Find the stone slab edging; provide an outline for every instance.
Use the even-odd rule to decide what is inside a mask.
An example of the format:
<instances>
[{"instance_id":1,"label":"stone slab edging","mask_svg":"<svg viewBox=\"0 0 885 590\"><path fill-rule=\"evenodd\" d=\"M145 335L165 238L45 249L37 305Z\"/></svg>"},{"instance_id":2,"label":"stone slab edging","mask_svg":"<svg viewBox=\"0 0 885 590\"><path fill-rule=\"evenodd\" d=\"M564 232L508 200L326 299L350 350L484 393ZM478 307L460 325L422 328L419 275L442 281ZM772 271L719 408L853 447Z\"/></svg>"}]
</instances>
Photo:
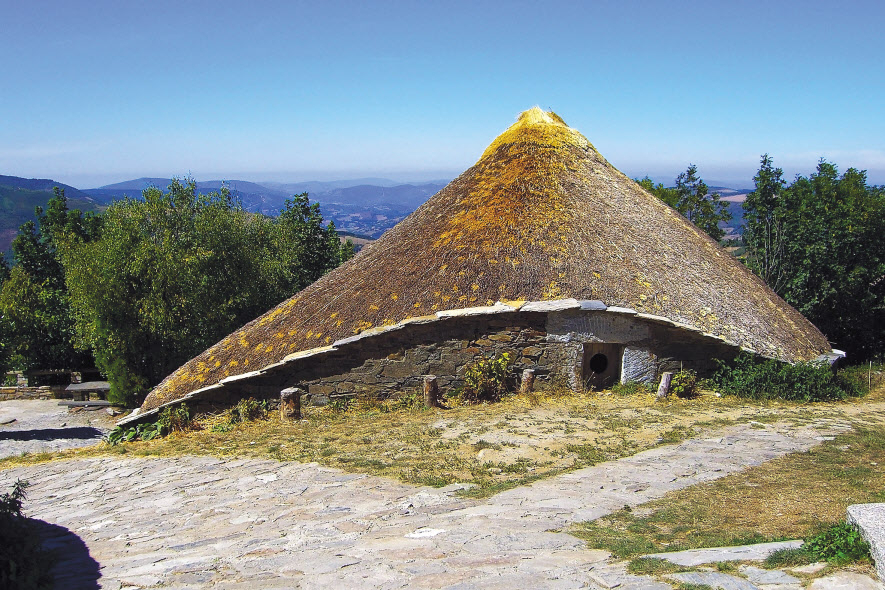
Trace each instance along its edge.
<instances>
[{"instance_id":1,"label":"stone slab edging","mask_svg":"<svg viewBox=\"0 0 885 590\"><path fill-rule=\"evenodd\" d=\"M786 549L796 549L802 546L803 540L792 540L788 541L763 543L742 546L707 548L681 551L650 554L643 555L642 557L660 559L685 567L696 567L704 564L728 561L763 561L773 552Z\"/></svg>"},{"instance_id":2,"label":"stone slab edging","mask_svg":"<svg viewBox=\"0 0 885 590\"><path fill-rule=\"evenodd\" d=\"M885 503L854 504L847 508L847 522L857 527L863 538L870 546L870 552L876 566L876 571L881 581L885 582Z\"/></svg>"},{"instance_id":3,"label":"stone slab edging","mask_svg":"<svg viewBox=\"0 0 885 590\"><path fill-rule=\"evenodd\" d=\"M195 390L178 399L162 404L156 408L142 413L137 409L117 422L120 427L142 421L158 414L163 408L179 404L230 384L262 375L291 363L340 351L355 343L402 329L413 324L426 324L466 317L478 317L520 312L549 314L576 311L605 312L634 317L647 322L686 330L733 348L767 358L773 358L691 325L678 322L662 316L642 313L632 308L609 306L598 300L580 300L569 298L560 300L497 302L491 306L482 306L439 311L435 314L410 318L392 324L370 328L352 336L336 340L330 345L296 352L288 355L281 360L254 371L227 377L212 385ZM828 358L835 354L837 359L845 355L842 351L827 353L818 358Z\"/></svg>"}]
</instances>

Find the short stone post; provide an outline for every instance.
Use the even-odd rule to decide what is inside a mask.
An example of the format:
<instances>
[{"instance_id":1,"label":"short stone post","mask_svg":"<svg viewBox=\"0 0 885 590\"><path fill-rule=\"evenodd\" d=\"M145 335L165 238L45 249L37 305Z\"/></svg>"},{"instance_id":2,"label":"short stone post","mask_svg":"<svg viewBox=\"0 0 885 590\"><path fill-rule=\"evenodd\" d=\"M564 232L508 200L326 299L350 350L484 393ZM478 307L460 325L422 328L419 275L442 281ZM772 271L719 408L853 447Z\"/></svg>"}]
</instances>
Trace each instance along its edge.
<instances>
[{"instance_id":1,"label":"short stone post","mask_svg":"<svg viewBox=\"0 0 885 590\"><path fill-rule=\"evenodd\" d=\"M672 372L664 372L661 377L661 381L658 390L657 394L657 398L665 397L668 395L671 381L673 374Z\"/></svg>"},{"instance_id":2,"label":"short stone post","mask_svg":"<svg viewBox=\"0 0 885 590\"><path fill-rule=\"evenodd\" d=\"M423 385L424 402L427 407L432 408L437 408L441 407L439 399L439 389L436 376L434 375L425 375Z\"/></svg>"},{"instance_id":3,"label":"short stone post","mask_svg":"<svg viewBox=\"0 0 885 590\"><path fill-rule=\"evenodd\" d=\"M534 387L535 379L535 369L525 369L522 373L522 377L520 387L520 394L527 394L532 392Z\"/></svg>"},{"instance_id":4,"label":"short stone post","mask_svg":"<svg viewBox=\"0 0 885 590\"><path fill-rule=\"evenodd\" d=\"M300 420L302 418L301 411L301 398L302 390L296 387L284 389L280 393L280 410L281 420L288 421Z\"/></svg>"}]
</instances>

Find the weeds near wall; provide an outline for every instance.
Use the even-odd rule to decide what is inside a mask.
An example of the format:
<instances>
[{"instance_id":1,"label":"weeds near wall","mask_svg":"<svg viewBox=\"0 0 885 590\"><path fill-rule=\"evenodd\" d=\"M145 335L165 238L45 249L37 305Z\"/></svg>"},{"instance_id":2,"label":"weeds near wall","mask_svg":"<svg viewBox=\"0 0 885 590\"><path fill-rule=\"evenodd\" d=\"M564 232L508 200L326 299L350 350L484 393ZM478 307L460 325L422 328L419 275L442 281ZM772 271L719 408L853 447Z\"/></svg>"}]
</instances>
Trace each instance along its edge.
<instances>
[{"instance_id":1,"label":"weeds near wall","mask_svg":"<svg viewBox=\"0 0 885 590\"><path fill-rule=\"evenodd\" d=\"M172 432L181 432L196 429L197 425L194 421L187 404L181 404L174 407L166 407L161 412L156 422L142 423L131 427L119 426L112 430L107 436L105 440L113 446L123 442L131 442L137 440L148 441L165 436Z\"/></svg>"},{"instance_id":2,"label":"weeds near wall","mask_svg":"<svg viewBox=\"0 0 885 590\"><path fill-rule=\"evenodd\" d=\"M787 549L774 552L765 560L765 565L769 567L786 567L806 564L819 561L826 561L836 566L842 566L852 563L868 563L872 561L869 546L855 527L843 521L838 523L821 527L817 533L807 537L801 547L794 549Z\"/></svg>"},{"instance_id":3,"label":"weeds near wall","mask_svg":"<svg viewBox=\"0 0 885 590\"><path fill-rule=\"evenodd\" d=\"M611 387L611 392L616 395L624 396L628 396L640 394L648 394L653 393L653 386L649 384L632 381L624 383L617 383Z\"/></svg>"},{"instance_id":4,"label":"weeds near wall","mask_svg":"<svg viewBox=\"0 0 885 590\"><path fill-rule=\"evenodd\" d=\"M219 432L221 433L230 431L235 425L260 420L266 419L269 412L269 407L266 400L259 401L251 397L242 399L234 406L224 412L221 416L221 420L214 423L210 429L213 432Z\"/></svg>"},{"instance_id":5,"label":"weeds near wall","mask_svg":"<svg viewBox=\"0 0 885 590\"><path fill-rule=\"evenodd\" d=\"M680 398L687 399L692 399L699 396L697 373L692 370L684 369L675 373L672 377L670 388L670 392Z\"/></svg>"},{"instance_id":6,"label":"weeds near wall","mask_svg":"<svg viewBox=\"0 0 885 590\"><path fill-rule=\"evenodd\" d=\"M467 368L464 375L464 386L456 392L456 396L462 401L467 403L496 402L513 389L514 385L510 370L512 362L512 354L504 353L498 357L480 360Z\"/></svg>"}]
</instances>

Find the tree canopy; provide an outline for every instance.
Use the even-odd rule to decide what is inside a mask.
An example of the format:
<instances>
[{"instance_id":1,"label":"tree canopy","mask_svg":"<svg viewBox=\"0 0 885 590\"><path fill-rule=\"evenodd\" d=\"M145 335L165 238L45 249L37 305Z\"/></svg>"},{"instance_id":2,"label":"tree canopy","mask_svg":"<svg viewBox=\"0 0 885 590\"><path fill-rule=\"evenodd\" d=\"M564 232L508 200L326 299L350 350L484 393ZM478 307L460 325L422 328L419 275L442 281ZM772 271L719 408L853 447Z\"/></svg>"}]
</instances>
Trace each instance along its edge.
<instances>
[{"instance_id":1,"label":"tree canopy","mask_svg":"<svg viewBox=\"0 0 885 590\"><path fill-rule=\"evenodd\" d=\"M676 210L699 228L718 241L724 237L725 231L719 227L719 223L731 220L731 216L726 203L722 202L718 193L709 193L708 187L698 175L697 168L694 164L690 164L685 172L678 174L675 187L666 189L660 182L656 186L653 181L647 177L637 180L638 184Z\"/></svg>"},{"instance_id":2,"label":"tree canopy","mask_svg":"<svg viewBox=\"0 0 885 590\"><path fill-rule=\"evenodd\" d=\"M76 349L73 342L74 324L63 270L58 251L58 241L66 234L75 235L86 242L97 234L102 220L91 213L83 214L78 210L69 210L63 189L56 189L45 210L37 206L35 212L37 222L29 221L23 224L12 244L14 266L11 270L4 264L0 274L6 277L0 288L0 339L3 349L0 353L0 364L10 364L22 369L69 369L91 366L93 362L89 352Z\"/></svg>"},{"instance_id":3,"label":"tree canopy","mask_svg":"<svg viewBox=\"0 0 885 590\"><path fill-rule=\"evenodd\" d=\"M341 244L332 225L324 226L317 205L309 205L306 193L288 201L282 215L277 220L244 211L226 189L206 195L197 193L195 181L174 181L165 192L155 187L144 190L141 200L129 199L113 203L106 211L100 237L88 241L73 233L67 234L61 250L80 345L94 351L97 364L111 382L111 399L130 404L182 363L222 337L303 288L351 256L353 247Z\"/></svg>"},{"instance_id":4,"label":"tree canopy","mask_svg":"<svg viewBox=\"0 0 885 590\"><path fill-rule=\"evenodd\" d=\"M868 186L865 172L850 168L840 176L835 165L821 159L815 172L808 177L798 176L788 187L782 178L782 171L774 166L768 154L762 156L760 169L755 178L756 187L744 203L746 226L744 237L747 248L747 264L781 296L818 326L837 348L845 350L853 361L870 358L885 351L885 239L885 187Z\"/></svg>"}]
</instances>

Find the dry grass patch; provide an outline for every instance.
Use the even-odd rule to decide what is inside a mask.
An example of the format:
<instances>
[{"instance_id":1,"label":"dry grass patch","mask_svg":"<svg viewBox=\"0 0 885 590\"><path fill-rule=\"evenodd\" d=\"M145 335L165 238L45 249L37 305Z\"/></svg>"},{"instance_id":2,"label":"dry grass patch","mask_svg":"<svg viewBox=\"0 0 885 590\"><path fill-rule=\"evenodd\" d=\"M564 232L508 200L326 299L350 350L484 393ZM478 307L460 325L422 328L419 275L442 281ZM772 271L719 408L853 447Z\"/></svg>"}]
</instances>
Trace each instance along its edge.
<instances>
[{"instance_id":1,"label":"dry grass patch","mask_svg":"<svg viewBox=\"0 0 885 590\"><path fill-rule=\"evenodd\" d=\"M609 549L622 558L647 553L808 537L823 524L844 520L847 506L851 504L885 501L885 431L880 423L875 428L857 424L853 431L842 434L806 452L788 455L713 482L694 486L677 491L632 511L625 510L575 528L574 534L587 540L591 547Z\"/></svg>"},{"instance_id":2,"label":"dry grass patch","mask_svg":"<svg viewBox=\"0 0 885 590\"><path fill-rule=\"evenodd\" d=\"M284 424L274 412L267 419L226 425L222 416L205 416L200 419L201 430L173 434L161 439L2 459L0 469L50 460L110 455L145 456L212 455L223 457L246 457L313 462L350 471L386 476L416 484L438 486L459 482L475 486L465 493L479 497L572 470L629 455L657 445L673 443L737 422L791 421L799 425L824 417L841 418L852 404L839 403L810 406L775 402L751 403L733 398L719 398L708 392L693 400L673 399L657 401L647 393L625 396L608 392L574 394L558 391L523 396L512 395L500 402L431 410L408 404L367 405L354 403L347 409L305 407L305 421Z\"/></svg>"}]
</instances>

